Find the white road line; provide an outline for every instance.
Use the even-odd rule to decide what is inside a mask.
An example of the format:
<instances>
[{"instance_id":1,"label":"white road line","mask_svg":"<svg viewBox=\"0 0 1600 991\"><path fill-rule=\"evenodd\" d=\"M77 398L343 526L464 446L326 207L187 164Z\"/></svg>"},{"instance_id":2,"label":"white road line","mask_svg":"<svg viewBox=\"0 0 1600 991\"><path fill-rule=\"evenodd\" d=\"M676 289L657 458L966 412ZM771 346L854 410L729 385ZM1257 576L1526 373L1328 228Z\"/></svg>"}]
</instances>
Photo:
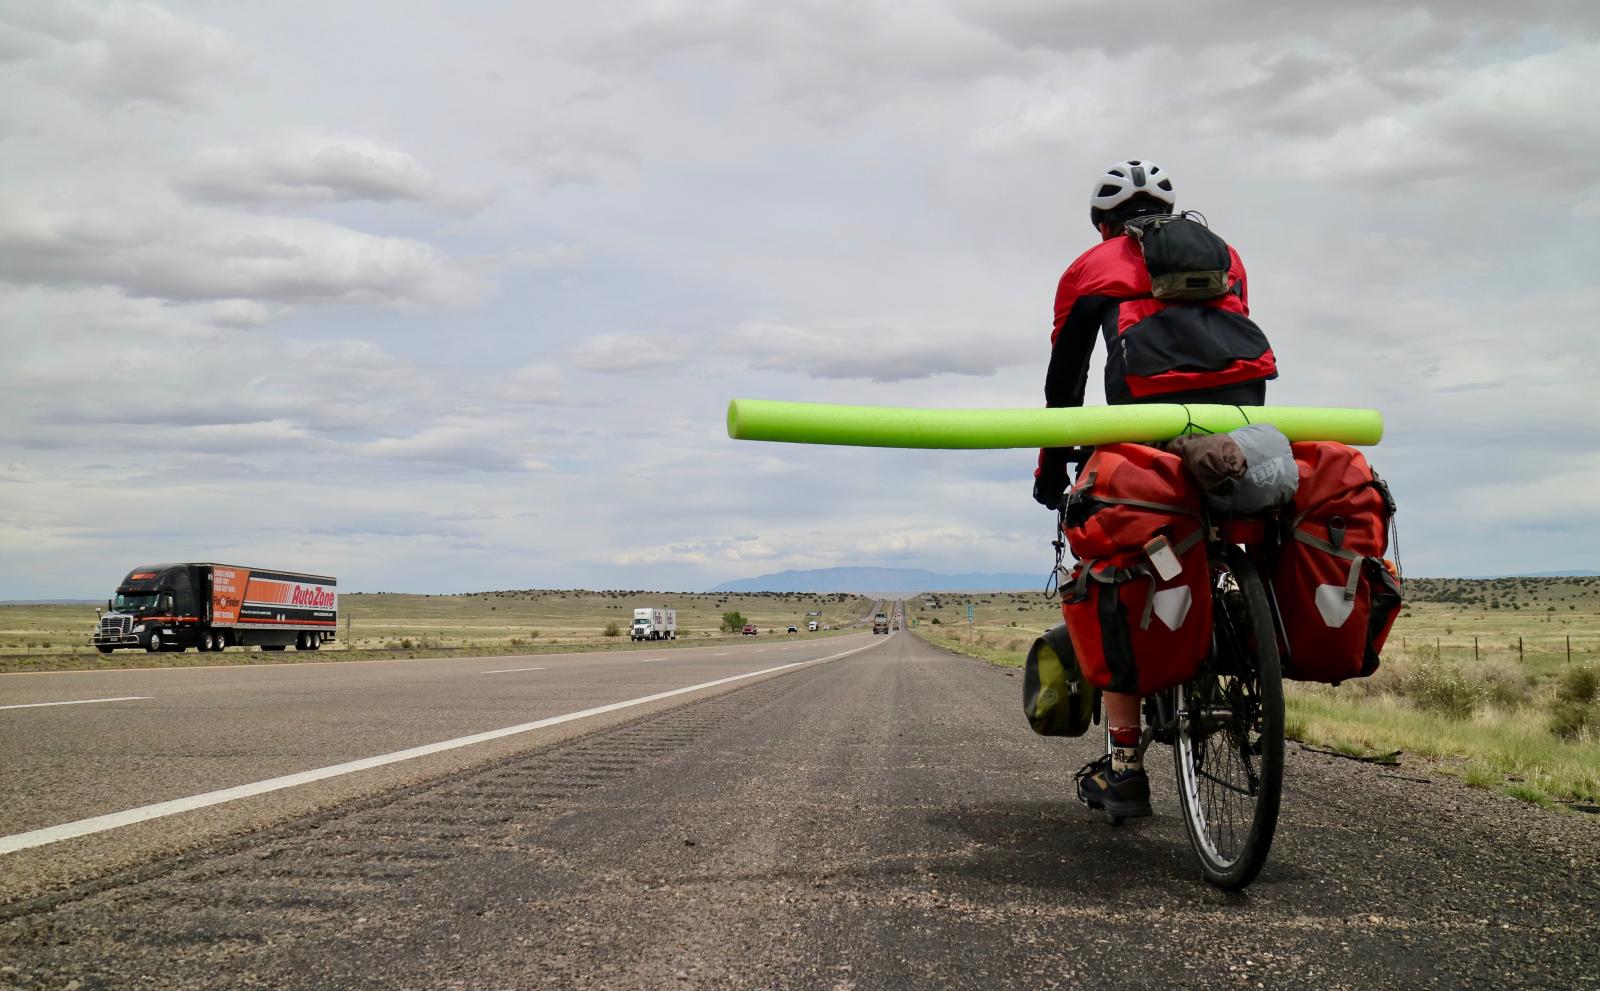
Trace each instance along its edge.
<instances>
[{"instance_id":1,"label":"white road line","mask_svg":"<svg viewBox=\"0 0 1600 991\"><path fill-rule=\"evenodd\" d=\"M814 660L790 663L544 719L288 775L12 835L0 837L0 854L10 853L154 819L281 790L596 716L772 673L836 660L875 647L877 642Z\"/></svg>"},{"instance_id":2,"label":"white road line","mask_svg":"<svg viewBox=\"0 0 1600 991\"><path fill-rule=\"evenodd\" d=\"M656 657L652 658L639 659L637 663L650 663L665 660L668 658L660 657Z\"/></svg>"},{"instance_id":3,"label":"white road line","mask_svg":"<svg viewBox=\"0 0 1600 991\"><path fill-rule=\"evenodd\" d=\"M526 668L489 670L490 671L479 672L485 674L526 672L529 671L545 671L546 667L528 667Z\"/></svg>"},{"instance_id":4,"label":"white road line","mask_svg":"<svg viewBox=\"0 0 1600 991\"><path fill-rule=\"evenodd\" d=\"M713 656L727 656L729 652L718 652L713 654Z\"/></svg>"},{"instance_id":5,"label":"white road line","mask_svg":"<svg viewBox=\"0 0 1600 991\"><path fill-rule=\"evenodd\" d=\"M153 697L144 696L129 696L125 697L104 698L67 701L22 704L0 705L0 710L55 706L75 705L135 700L145 700Z\"/></svg>"}]
</instances>

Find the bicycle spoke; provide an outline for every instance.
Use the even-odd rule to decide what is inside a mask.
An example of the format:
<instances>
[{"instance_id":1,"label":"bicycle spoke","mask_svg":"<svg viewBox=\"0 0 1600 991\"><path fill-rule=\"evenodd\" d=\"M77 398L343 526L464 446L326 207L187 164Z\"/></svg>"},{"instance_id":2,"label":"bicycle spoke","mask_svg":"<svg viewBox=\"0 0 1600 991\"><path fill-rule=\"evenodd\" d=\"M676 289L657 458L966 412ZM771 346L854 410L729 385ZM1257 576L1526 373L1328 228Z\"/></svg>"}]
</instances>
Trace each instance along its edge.
<instances>
[{"instance_id":1,"label":"bicycle spoke","mask_svg":"<svg viewBox=\"0 0 1600 991\"><path fill-rule=\"evenodd\" d=\"M1233 784L1208 772L1197 770L1196 775L1210 781L1223 788L1241 795L1254 796L1254 791L1248 788L1243 788Z\"/></svg>"},{"instance_id":2,"label":"bicycle spoke","mask_svg":"<svg viewBox=\"0 0 1600 991\"><path fill-rule=\"evenodd\" d=\"M1189 834L1209 880L1234 891L1250 882L1264 861L1276 819L1282 769L1281 744L1281 697L1275 635L1269 605L1259 574L1243 555L1224 548L1213 560L1217 571L1213 588L1214 618L1213 654L1199 678L1182 687L1178 695L1180 722L1175 751L1181 798Z\"/></svg>"}]
</instances>

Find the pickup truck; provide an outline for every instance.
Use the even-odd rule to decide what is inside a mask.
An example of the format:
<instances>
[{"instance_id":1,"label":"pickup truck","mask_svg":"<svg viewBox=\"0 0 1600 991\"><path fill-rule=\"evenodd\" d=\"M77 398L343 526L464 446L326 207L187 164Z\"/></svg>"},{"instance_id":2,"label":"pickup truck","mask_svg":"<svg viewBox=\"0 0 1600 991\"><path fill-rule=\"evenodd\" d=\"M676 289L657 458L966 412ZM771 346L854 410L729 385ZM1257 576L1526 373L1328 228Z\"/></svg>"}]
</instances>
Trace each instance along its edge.
<instances>
[{"instance_id":1,"label":"pickup truck","mask_svg":"<svg viewBox=\"0 0 1600 991\"><path fill-rule=\"evenodd\" d=\"M747 623L743 626L742 633L744 635L758 635L759 631L755 625Z\"/></svg>"}]
</instances>

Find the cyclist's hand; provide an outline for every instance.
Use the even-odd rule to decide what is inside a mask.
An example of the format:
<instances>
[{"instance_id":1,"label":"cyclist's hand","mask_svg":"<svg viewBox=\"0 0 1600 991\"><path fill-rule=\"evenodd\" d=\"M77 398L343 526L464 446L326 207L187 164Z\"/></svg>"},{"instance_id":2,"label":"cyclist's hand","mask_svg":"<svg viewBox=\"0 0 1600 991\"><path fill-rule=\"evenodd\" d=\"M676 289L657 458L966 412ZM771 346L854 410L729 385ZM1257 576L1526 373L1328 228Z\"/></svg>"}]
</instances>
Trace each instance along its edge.
<instances>
[{"instance_id":1,"label":"cyclist's hand","mask_svg":"<svg viewBox=\"0 0 1600 991\"><path fill-rule=\"evenodd\" d=\"M1051 481L1042 476L1035 480L1033 491L1033 498L1042 505L1049 509L1054 510L1058 509L1065 491L1067 480L1064 472Z\"/></svg>"}]
</instances>

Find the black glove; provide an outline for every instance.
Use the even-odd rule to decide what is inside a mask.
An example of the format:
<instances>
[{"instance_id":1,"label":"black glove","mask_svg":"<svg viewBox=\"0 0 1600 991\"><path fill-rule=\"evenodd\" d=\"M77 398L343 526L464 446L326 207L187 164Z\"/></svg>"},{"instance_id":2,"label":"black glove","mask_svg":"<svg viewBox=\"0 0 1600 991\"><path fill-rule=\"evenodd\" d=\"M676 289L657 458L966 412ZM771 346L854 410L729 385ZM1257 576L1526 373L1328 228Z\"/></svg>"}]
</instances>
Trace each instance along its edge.
<instances>
[{"instance_id":1,"label":"black glove","mask_svg":"<svg viewBox=\"0 0 1600 991\"><path fill-rule=\"evenodd\" d=\"M1033 498L1042 505L1049 509L1054 510L1058 509L1066 488L1066 479L1064 473L1049 481L1042 475L1035 480L1033 491Z\"/></svg>"},{"instance_id":2,"label":"black glove","mask_svg":"<svg viewBox=\"0 0 1600 991\"><path fill-rule=\"evenodd\" d=\"M1033 490L1033 498L1042 505L1051 509L1058 509L1069 481L1067 469L1073 449L1065 448L1042 449Z\"/></svg>"}]
</instances>

